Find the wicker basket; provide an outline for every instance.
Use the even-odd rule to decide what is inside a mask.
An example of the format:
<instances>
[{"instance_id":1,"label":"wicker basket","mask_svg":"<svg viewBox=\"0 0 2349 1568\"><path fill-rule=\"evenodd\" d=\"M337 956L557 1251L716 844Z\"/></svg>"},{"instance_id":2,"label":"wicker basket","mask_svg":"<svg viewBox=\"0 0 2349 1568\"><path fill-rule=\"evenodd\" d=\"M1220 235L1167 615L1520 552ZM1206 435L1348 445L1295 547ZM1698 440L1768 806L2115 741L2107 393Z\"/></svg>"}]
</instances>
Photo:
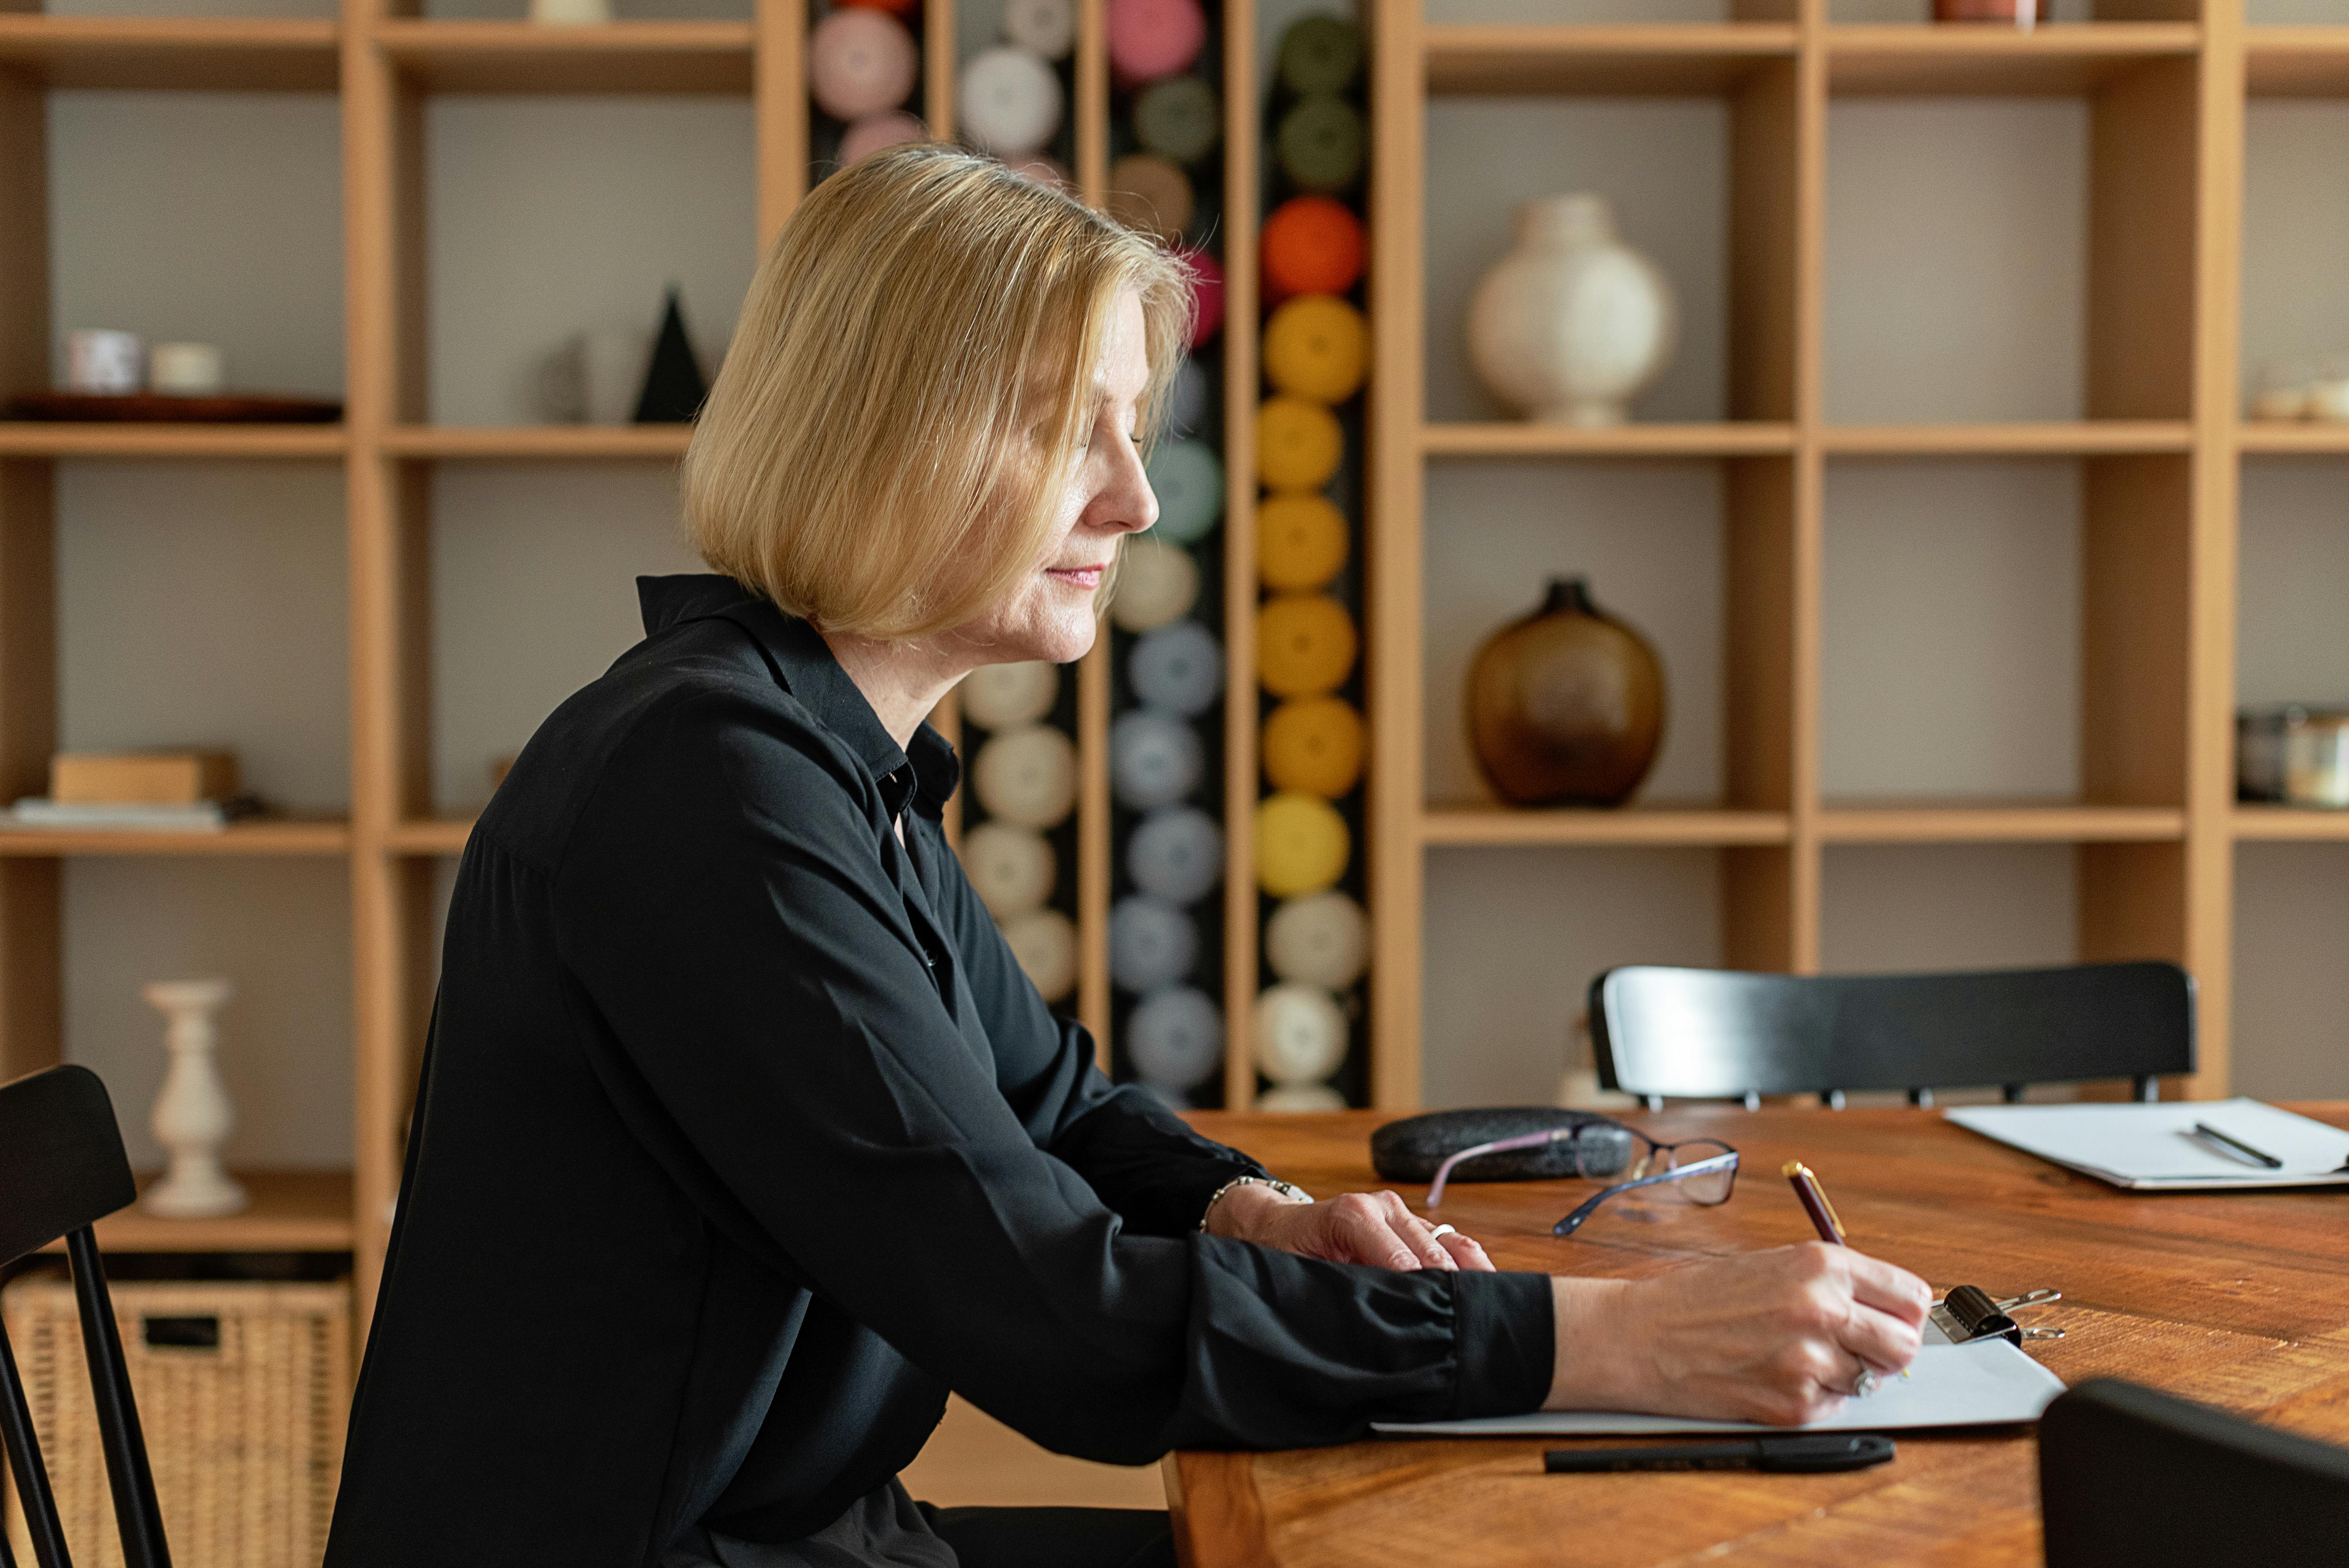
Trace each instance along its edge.
<instances>
[{"instance_id":1,"label":"wicker basket","mask_svg":"<svg viewBox=\"0 0 2349 1568\"><path fill-rule=\"evenodd\" d=\"M171 1551L176 1568L316 1568L322 1558L337 1481L347 1412L349 1285L336 1284L123 1283L110 1287ZM71 1284L52 1276L13 1282L0 1299L67 1540L77 1568L120 1568L121 1556ZM32 1560L14 1498L7 1521L19 1563Z\"/></svg>"}]
</instances>

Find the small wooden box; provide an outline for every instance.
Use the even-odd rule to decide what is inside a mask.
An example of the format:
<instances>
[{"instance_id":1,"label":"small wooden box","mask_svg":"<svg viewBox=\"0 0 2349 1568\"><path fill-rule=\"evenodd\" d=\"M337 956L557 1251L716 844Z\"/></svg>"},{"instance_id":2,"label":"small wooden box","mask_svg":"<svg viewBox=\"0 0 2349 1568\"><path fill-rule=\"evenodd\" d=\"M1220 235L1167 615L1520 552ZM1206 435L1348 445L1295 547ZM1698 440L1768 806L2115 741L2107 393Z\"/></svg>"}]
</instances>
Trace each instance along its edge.
<instances>
[{"instance_id":1,"label":"small wooden box","mask_svg":"<svg viewBox=\"0 0 2349 1568\"><path fill-rule=\"evenodd\" d=\"M234 754L223 751L159 751L125 753L58 753L52 758L50 795L58 803L98 804L182 805L233 799L238 792L238 769Z\"/></svg>"}]
</instances>

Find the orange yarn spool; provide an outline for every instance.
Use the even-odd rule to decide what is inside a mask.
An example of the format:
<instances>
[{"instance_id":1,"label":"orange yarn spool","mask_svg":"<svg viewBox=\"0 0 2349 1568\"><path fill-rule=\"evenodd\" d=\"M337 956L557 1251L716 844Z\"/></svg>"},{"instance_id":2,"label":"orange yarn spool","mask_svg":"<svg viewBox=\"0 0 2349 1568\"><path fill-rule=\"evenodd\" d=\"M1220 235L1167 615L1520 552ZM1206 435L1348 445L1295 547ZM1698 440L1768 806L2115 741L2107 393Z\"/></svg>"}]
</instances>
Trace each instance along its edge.
<instances>
[{"instance_id":1,"label":"orange yarn spool","mask_svg":"<svg viewBox=\"0 0 2349 1568\"><path fill-rule=\"evenodd\" d=\"M1307 194L1286 201L1266 219L1259 237L1263 285L1268 304L1296 294L1320 293L1343 295L1362 274L1366 240L1361 220L1342 203L1328 196Z\"/></svg>"}]
</instances>

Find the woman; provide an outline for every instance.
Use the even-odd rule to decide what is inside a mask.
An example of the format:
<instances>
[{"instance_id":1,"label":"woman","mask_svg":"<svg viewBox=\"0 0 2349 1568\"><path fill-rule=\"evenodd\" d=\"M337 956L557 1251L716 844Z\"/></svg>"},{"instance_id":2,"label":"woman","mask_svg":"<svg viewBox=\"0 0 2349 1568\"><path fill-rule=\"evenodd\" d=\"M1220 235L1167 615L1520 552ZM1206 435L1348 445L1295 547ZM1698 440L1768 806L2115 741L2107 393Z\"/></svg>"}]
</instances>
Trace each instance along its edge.
<instances>
[{"instance_id":1,"label":"woman","mask_svg":"<svg viewBox=\"0 0 2349 1568\"><path fill-rule=\"evenodd\" d=\"M1714 1262L1635 1284L1497 1273L1475 1241L1435 1234L1391 1193L1313 1203L1093 1069L1091 1040L1045 1010L964 879L939 829L957 762L921 718L970 669L991 661L1076 659L1092 644L1121 539L1154 519L1139 444L1184 340L1188 299L1174 263L1142 239L995 164L932 148L874 156L816 188L761 267L685 465L688 526L717 575L643 582L647 639L545 722L468 842L449 917L443 974L391 1247L356 1404L329 1564L925 1565L1121 1568L1172 1562L1163 1514L921 1510L896 1483L955 1390L1055 1450L1133 1464L1175 1446L1289 1446L1348 1440L1371 1421L1613 1406L1796 1422L1833 1406L1865 1367L1907 1364L1927 1305L1923 1285L1889 1264L1820 1245Z\"/></svg>"}]
</instances>

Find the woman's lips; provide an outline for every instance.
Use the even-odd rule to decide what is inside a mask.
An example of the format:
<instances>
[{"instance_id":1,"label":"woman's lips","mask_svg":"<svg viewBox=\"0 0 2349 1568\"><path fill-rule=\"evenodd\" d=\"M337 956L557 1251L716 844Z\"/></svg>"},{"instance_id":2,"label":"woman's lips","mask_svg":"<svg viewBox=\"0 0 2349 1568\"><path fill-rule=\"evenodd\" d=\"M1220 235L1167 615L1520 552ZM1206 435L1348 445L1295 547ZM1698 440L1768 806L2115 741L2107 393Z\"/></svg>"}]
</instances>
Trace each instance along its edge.
<instances>
[{"instance_id":1,"label":"woman's lips","mask_svg":"<svg viewBox=\"0 0 2349 1568\"><path fill-rule=\"evenodd\" d=\"M1055 580L1084 591L1095 590L1100 586L1105 569L1100 565L1077 567L1058 567L1046 569L1046 575Z\"/></svg>"}]
</instances>

